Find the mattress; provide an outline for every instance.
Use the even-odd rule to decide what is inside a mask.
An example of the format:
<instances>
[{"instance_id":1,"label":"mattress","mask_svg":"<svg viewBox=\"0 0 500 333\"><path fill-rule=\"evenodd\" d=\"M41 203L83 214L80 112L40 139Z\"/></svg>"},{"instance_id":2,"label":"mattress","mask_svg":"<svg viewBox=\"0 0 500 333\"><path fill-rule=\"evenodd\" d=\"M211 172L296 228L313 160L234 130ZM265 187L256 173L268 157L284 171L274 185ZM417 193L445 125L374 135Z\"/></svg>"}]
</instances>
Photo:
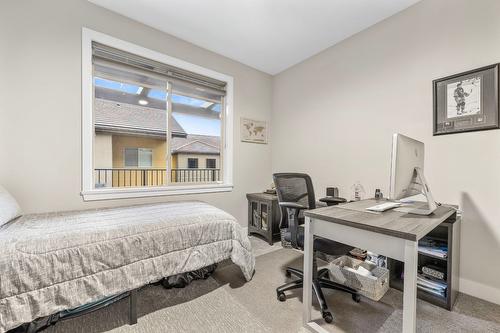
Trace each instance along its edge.
<instances>
[{"instance_id":1,"label":"mattress","mask_svg":"<svg viewBox=\"0 0 500 333\"><path fill-rule=\"evenodd\" d=\"M188 201L71 212L27 215L0 227L0 333L32 320L130 290L172 275L192 271L229 258L240 267L244 278L248 281L253 275L255 261L249 240L241 227L231 215L206 203L195 201Z\"/></svg>"}]
</instances>

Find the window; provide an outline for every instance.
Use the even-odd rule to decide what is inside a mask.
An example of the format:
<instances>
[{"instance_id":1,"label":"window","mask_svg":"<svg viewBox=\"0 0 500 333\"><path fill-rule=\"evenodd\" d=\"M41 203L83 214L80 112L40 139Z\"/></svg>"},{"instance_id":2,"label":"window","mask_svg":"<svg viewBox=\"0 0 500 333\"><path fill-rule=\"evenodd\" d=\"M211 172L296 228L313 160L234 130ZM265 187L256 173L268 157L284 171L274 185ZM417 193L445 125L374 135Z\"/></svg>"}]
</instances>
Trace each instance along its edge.
<instances>
[{"instance_id":1,"label":"window","mask_svg":"<svg viewBox=\"0 0 500 333\"><path fill-rule=\"evenodd\" d=\"M232 190L232 78L84 28L83 33L83 69L82 84L84 129L83 146L83 195L85 200L91 200L185 193L197 193ZM205 168L199 169L199 157L206 160ZM187 157L195 154L197 158Z\"/></svg>"},{"instance_id":2,"label":"window","mask_svg":"<svg viewBox=\"0 0 500 333\"><path fill-rule=\"evenodd\" d=\"M124 161L125 167L152 168L152 156L153 154L151 149L137 148L125 148L124 155Z\"/></svg>"},{"instance_id":3,"label":"window","mask_svg":"<svg viewBox=\"0 0 500 333\"><path fill-rule=\"evenodd\" d=\"M191 169L198 169L198 158L188 158L188 168Z\"/></svg>"},{"instance_id":4,"label":"window","mask_svg":"<svg viewBox=\"0 0 500 333\"><path fill-rule=\"evenodd\" d=\"M114 90L123 92L124 93L134 94L137 95L141 93L143 89L144 88L136 85L135 85L118 82L111 80L100 78L96 76L95 78L94 76L94 85L98 87Z\"/></svg>"},{"instance_id":5,"label":"window","mask_svg":"<svg viewBox=\"0 0 500 333\"><path fill-rule=\"evenodd\" d=\"M206 168L209 169L215 169L216 167L216 159L210 158L211 159L206 159Z\"/></svg>"}]
</instances>

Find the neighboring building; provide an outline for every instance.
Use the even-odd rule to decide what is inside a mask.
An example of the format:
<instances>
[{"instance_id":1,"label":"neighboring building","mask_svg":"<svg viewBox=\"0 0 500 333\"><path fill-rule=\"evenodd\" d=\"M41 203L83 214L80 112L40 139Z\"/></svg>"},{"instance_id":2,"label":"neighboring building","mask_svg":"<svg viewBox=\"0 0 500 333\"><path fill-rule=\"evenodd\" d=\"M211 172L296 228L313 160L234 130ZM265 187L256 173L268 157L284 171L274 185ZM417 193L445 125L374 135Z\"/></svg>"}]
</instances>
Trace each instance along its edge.
<instances>
[{"instance_id":1,"label":"neighboring building","mask_svg":"<svg viewBox=\"0 0 500 333\"><path fill-rule=\"evenodd\" d=\"M134 105L96 98L94 106L95 114L95 156L96 182L97 186L145 186L164 185L167 174L166 166L167 160L167 139L166 135L167 118L166 111L162 109ZM203 182L219 180L220 156L220 137L188 134L172 116L172 138L170 145L172 159L171 164L170 176L172 182Z\"/></svg>"},{"instance_id":2,"label":"neighboring building","mask_svg":"<svg viewBox=\"0 0 500 333\"><path fill-rule=\"evenodd\" d=\"M178 168L198 168L202 169L219 168L220 144L220 137L200 135L188 135L184 137L177 136L172 138L172 143L171 147L174 164ZM193 160L197 160L195 165L193 165ZM191 158L191 166L189 161Z\"/></svg>"}]
</instances>

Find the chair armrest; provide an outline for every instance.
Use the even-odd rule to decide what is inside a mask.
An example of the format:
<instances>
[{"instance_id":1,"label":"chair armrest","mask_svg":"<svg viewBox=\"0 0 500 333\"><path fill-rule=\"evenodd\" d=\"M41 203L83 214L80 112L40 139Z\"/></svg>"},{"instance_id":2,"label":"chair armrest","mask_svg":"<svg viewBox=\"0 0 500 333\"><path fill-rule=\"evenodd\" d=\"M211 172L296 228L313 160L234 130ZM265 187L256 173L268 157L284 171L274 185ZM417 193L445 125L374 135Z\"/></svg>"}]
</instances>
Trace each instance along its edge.
<instances>
[{"instance_id":1,"label":"chair armrest","mask_svg":"<svg viewBox=\"0 0 500 333\"><path fill-rule=\"evenodd\" d=\"M280 202L279 205L284 208L297 209L298 211L303 210L307 210L308 208L308 207L295 202Z\"/></svg>"}]
</instances>

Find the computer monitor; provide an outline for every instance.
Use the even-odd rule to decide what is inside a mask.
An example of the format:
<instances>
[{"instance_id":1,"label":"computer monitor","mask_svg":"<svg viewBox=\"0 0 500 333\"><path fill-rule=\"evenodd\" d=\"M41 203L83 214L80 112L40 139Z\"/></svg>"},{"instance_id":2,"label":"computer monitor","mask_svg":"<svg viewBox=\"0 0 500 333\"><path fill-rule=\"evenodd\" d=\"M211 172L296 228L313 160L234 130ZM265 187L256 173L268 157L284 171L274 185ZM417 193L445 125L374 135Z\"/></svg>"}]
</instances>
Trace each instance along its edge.
<instances>
[{"instance_id":1,"label":"computer monitor","mask_svg":"<svg viewBox=\"0 0 500 333\"><path fill-rule=\"evenodd\" d=\"M415 195L422 194L426 197L427 205L407 205L396 210L421 215L430 215L437 207L424 176L424 162L425 148L424 143L397 133L393 135L391 163L390 194L388 199L395 200L399 200L410 197Z\"/></svg>"}]
</instances>

